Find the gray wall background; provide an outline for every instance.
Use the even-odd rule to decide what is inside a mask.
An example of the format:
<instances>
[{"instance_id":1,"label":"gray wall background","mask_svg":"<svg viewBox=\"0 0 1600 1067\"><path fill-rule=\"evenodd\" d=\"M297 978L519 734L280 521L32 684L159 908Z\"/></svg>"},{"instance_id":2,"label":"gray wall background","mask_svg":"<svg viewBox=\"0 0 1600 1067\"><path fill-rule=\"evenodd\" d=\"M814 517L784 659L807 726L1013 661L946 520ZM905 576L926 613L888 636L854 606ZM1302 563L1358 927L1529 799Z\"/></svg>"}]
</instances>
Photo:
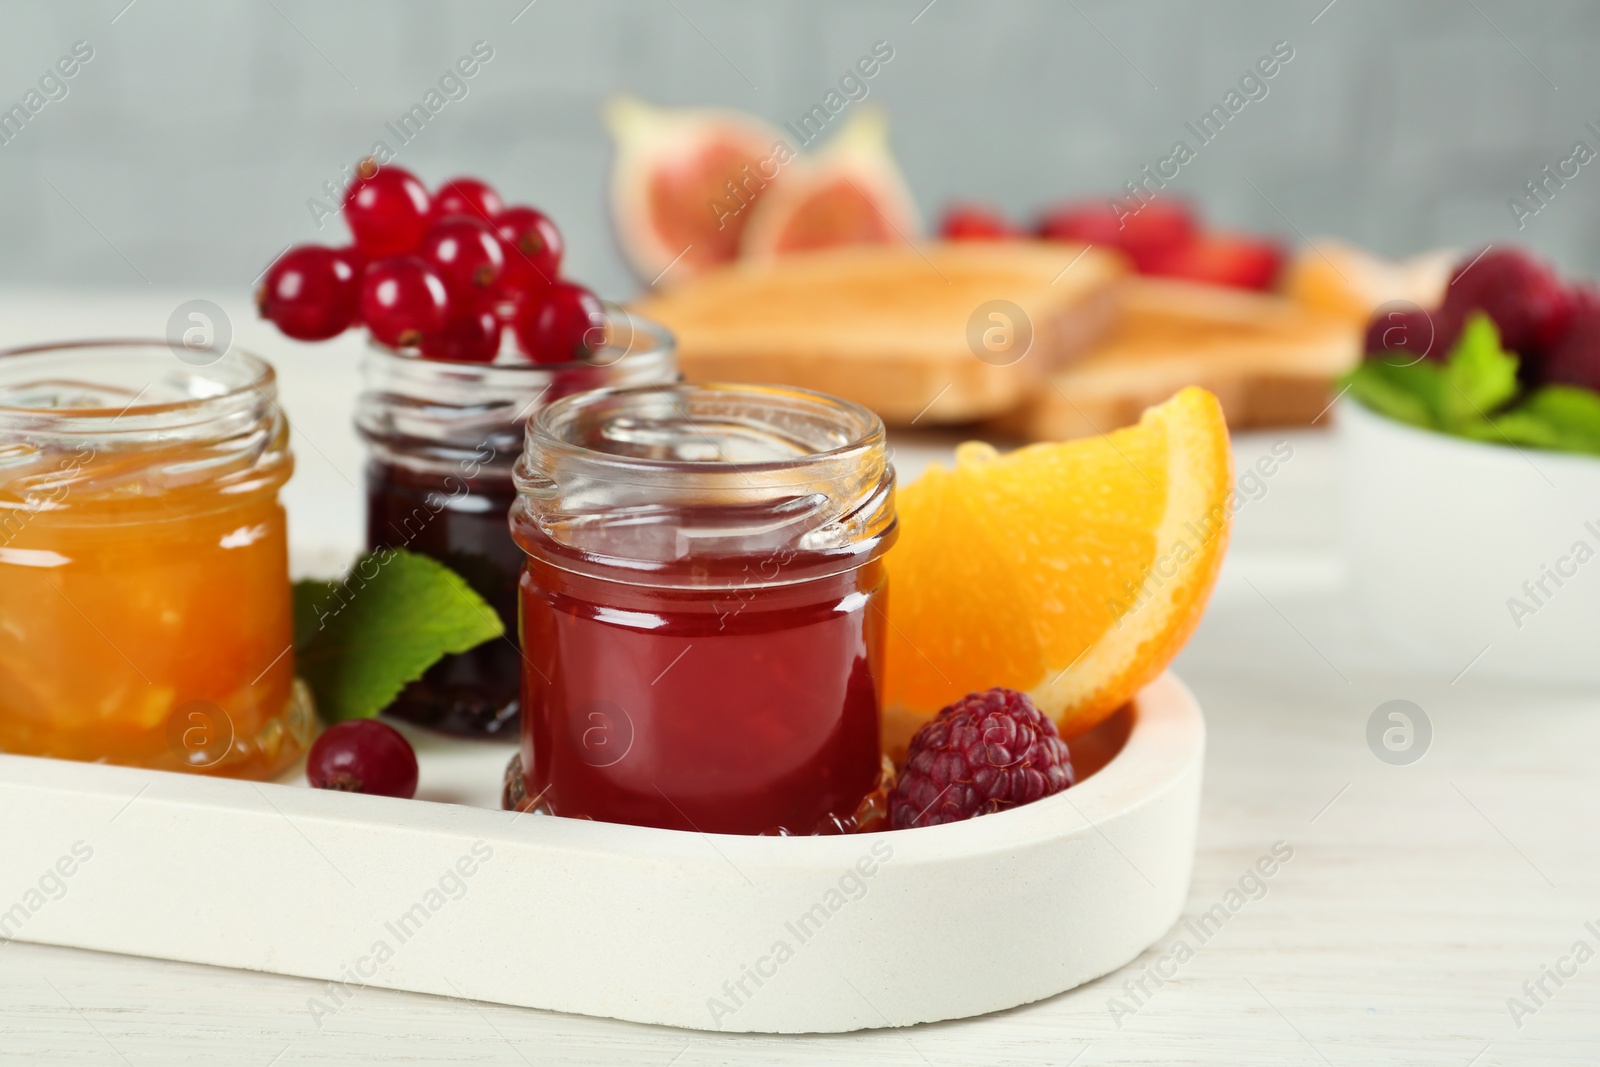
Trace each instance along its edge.
<instances>
[{"instance_id":1,"label":"gray wall background","mask_svg":"<svg viewBox=\"0 0 1600 1067\"><path fill-rule=\"evenodd\" d=\"M896 55L871 84L871 98L889 110L896 153L928 218L951 197L979 197L1021 214L1062 196L1107 193L1157 159L1279 39L1291 43L1296 56L1172 184L1222 223L1306 236L1334 232L1395 255L1445 244L1523 241L1576 271L1600 272L1600 160L1584 167L1520 233L1505 202L1581 139L1600 150L1600 49L1600 5L1576 0L1308 0L979 2L904 0L489 0L476 3L286 0L8 1L0 15L0 107L10 108L80 39L96 54L0 153L0 284L184 285L242 292L287 242L346 240L337 219L319 233L307 205L480 39L496 50L463 99L448 104L396 160L431 184L458 173L482 174L511 198L545 207L569 235L571 274L618 298L636 287L611 239L604 197L611 150L598 113L608 95L625 90L662 103L739 106L779 123L809 109L875 40L888 40Z\"/></svg>"}]
</instances>

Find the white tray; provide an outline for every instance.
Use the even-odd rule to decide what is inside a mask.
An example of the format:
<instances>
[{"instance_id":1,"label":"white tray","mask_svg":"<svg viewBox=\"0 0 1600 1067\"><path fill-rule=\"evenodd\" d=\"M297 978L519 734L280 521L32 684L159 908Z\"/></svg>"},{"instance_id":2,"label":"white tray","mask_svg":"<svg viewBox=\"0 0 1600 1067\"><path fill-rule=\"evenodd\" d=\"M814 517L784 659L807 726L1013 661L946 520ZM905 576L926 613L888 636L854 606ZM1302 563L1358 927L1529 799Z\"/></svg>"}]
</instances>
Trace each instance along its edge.
<instances>
[{"instance_id":1,"label":"white tray","mask_svg":"<svg viewBox=\"0 0 1600 1067\"><path fill-rule=\"evenodd\" d=\"M942 827L832 838L751 838L657 830L486 810L469 803L492 803L510 746L431 739L421 747L423 795L468 803L428 803L15 756L0 756L1 853L0 937L331 980L314 998L330 1015L363 984L697 1029L782 1033L842 1031L972 1016L1048 997L1117 968L1155 941L1175 921L1187 896L1200 794L1204 728L1194 697L1168 674L1140 693L1125 746L1105 767L1065 793L1009 812Z\"/></svg>"}]
</instances>

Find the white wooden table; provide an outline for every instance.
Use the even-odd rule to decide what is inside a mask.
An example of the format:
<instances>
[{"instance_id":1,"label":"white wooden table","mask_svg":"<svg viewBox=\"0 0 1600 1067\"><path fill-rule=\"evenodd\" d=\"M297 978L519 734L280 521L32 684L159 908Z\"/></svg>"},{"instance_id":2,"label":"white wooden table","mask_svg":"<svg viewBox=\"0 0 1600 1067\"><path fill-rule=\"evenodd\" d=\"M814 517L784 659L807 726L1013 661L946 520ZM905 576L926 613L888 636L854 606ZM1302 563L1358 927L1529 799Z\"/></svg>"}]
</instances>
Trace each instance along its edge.
<instances>
[{"instance_id":1,"label":"white wooden table","mask_svg":"<svg viewBox=\"0 0 1600 1067\"><path fill-rule=\"evenodd\" d=\"M1571 958L1576 941L1600 954L1600 692L1533 688L1411 672L1366 640L1348 600L1340 554L1333 442L1317 432L1241 435L1235 448L1245 463L1287 438L1295 453L1239 513L1232 553L1203 626L1176 664L1207 712L1210 738L1197 864L1186 919L1135 963L1088 986L1034 1005L975 1020L845 1036L768 1038L695 1033L368 989L355 991L333 1014L315 1018L309 1003L327 992L312 981L13 943L0 947L0 1060L59 1064L530 1063L693 1065L719 1063L1072 1064L1436 1064L1442 1067L1600 1062L1600 960ZM169 312L191 296L209 296L233 313L236 339L279 365L285 406L297 424L298 473L287 491L297 570L332 572L359 546L360 453L348 423L357 339L308 348L283 341L225 294L75 295L0 291L0 345L77 336L162 334ZM1433 722L1432 747L1418 763L1394 767L1367 747L1366 722L1378 704L1397 697L1415 701ZM947 450L950 441L931 436L896 441L904 477ZM0 857L0 898L13 899L39 872L9 869ZM1265 880L1251 874L1274 847L1293 856ZM1026 921L1024 916L991 916L974 900L972 923ZM528 960L529 967L561 967L561 960Z\"/></svg>"}]
</instances>

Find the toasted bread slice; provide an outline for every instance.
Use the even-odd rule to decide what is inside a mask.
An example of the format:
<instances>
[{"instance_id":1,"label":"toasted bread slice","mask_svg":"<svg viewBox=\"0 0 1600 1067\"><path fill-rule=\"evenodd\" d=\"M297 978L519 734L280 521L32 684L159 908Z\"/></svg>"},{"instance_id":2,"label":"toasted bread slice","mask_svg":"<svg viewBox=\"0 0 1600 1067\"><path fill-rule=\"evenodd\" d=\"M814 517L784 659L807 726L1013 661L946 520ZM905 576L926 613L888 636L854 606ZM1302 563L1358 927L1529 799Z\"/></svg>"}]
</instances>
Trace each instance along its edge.
<instances>
[{"instance_id":1,"label":"toasted bread slice","mask_svg":"<svg viewBox=\"0 0 1600 1067\"><path fill-rule=\"evenodd\" d=\"M1170 280L1130 277L1119 285L1120 318L1109 335L1074 364L1052 376L1020 410L995 423L998 430L1036 440L1061 440L1101 433L1137 422L1142 411L1189 385L1199 385L1218 395L1231 428L1310 424L1332 400L1332 381L1359 361L1360 326L1346 318L1312 311L1284 297Z\"/></svg>"},{"instance_id":2,"label":"toasted bread slice","mask_svg":"<svg viewBox=\"0 0 1600 1067\"><path fill-rule=\"evenodd\" d=\"M687 379L791 384L848 398L870 407L890 424L968 422L1013 409L1038 387L1039 379L1071 360L1110 328L1114 310L1113 283L1126 271L1116 254L1081 246L1027 242L966 242L856 246L787 255L769 263L738 263L637 303L634 310L667 326L677 337L680 364Z\"/></svg>"}]
</instances>

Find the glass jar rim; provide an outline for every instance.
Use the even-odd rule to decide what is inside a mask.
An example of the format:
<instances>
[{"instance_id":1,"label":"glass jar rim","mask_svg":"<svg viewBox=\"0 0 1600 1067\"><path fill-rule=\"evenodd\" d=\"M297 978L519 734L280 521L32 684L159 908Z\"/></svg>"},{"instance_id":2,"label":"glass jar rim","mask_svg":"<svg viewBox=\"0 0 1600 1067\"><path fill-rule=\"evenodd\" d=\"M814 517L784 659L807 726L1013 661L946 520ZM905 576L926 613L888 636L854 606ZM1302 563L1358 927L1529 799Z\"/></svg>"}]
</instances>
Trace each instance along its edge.
<instances>
[{"instance_id":1,"label":"glass jar rim","mask_svg":"<svg viewBox=\"0 0 1600 1067\"><path fill-rule=\"evenodd\" d=\"M711 474L775 476L792 471L804 482L816 482L818 467L830 466L842 471L848 466L841 461L886 447L886 430L879 416L860 404L816 391L791 386L732 382L702 382L645 385L599 389L564 397L542 408L527 423L526 452L538 452L557 462L564 460L615 474L618 481L632 481L637 476L702 476ZM781 458L752 460L653 458L626 455L595 448L571 440L568 435L585 415L609 406L618 410L662 396L688 397L695 394L748 402L787 403L817 416L830 415L849 437L841 444ZM684 405L674 407L687 423L693 421ZM773 487L782 483L767 481Z\"/></svg>"},{"instance_id":2,"label":"glass jar rim","mask_svg":"<svg viewBox=\"0 0 1600 1067\"><path fill-rule=\"evenodd\" d=\"M608 338L614 342L591 359L549 363L514 362L468 363L427 359L377 344L369 344L361 362L362 388L356 402L355 426L373 455L387 462L442 471L459 469L462 461L487 464L507 476L522 450L531 413L556 398L589 389L608 386L623 387L677 378L675 339L664 327L608 304Z\"/></svg>"},{"instance_id":3,"label":"glass jar rim","mask_svg":"<svg viewBox=\"0 0 1600 1067\"><path fill-rule=\"evenodd\" d=\"M525 446L513 477L519 496L512 508L512 533L531 559L601 579L676 588L721 589L750 584L749 566L783 560L785 574L762 584L793 584L856 569L878 558L894 540L893 474L883 423L875 413L853 402L796 387L740 383L682 383L596 390L562 398L530 418Z\"/></svg>"},{"instance_id":4,"label":"glass jar rim","mask_svg":"<svg viewBox=\"0 0 1600 1067\"><path fill-rule=\"evenodd\" d=\"M585 369L603 369L627 361L629 365L675 359L675 337L665 327L615 305L607 304L608 322L626 323L628 330L626 343L619 345L609 343L591 360L574 359L559 363L519 361L478 363L433 359L372 341L367 345L365 358L384 376L386 385L412 386L422 390L465 384L476 390L486 389L520 393L554 382L557 376Z\"/></svg>"},{"instance_id":5,"label":"glass jar rim","mask_svg":"<svg viewBox=\"0 0 1600 1067\"><path fill-rule=\"evenodd\" d=\"M114 338L48 343L0 350L0 502L0 508L60 509L68 493L75 500L117 493L160 510L159 494L174 487L204 483L233 495L280 487L293 470L287 421L276 399L276 373L267 361L235 347L181 346L150 338ZM126 512L127 521L146 521L136 507Z\"/></svg>"},{"instance_id":6,"label":"glass jar rim","mask_svg":"<svg viewBox=\"0 0 1600 1067\"><path fill-rule=\"evenodd\" d=\"M18 430L65 436L150 433L176 429L190 429L234 415L276 395L276 371L266 360L235 346L224 349L184 346L185 354L215 353L205 362L186 358L179 364L215 385L216 391L139 405L140 393L120 408L108 404L76 407L52 407L6 403L5 391L27 381L14 373L19 366L37 366L44 374L70 372L72 359L108 358L120 350L145 357L160 353L165 359L177 359L177 347L165 340L149 338L101 338L40 343L0 349L0 424ZM206 369L224 367L227 373L206 374ZM95 382L73 383L93 387Z\"/></svg>"}]
</instances>

